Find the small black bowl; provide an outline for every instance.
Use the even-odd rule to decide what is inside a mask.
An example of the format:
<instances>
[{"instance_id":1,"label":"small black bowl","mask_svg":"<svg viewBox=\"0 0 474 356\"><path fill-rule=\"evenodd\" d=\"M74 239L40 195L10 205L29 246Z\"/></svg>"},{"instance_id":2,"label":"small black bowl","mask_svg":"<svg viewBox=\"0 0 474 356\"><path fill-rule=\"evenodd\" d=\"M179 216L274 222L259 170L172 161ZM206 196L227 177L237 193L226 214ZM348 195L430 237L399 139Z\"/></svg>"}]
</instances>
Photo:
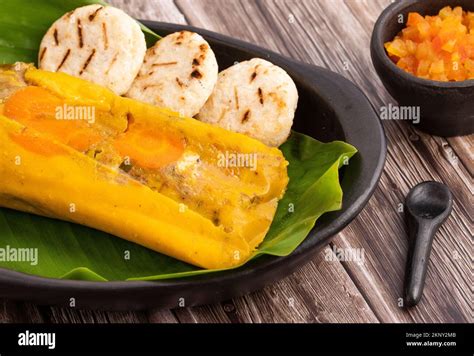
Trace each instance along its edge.
<instances>
[{"instance_id":1,"label":"small black bowl","mask_svg":"<svg viewBox=\"0 0 474 356\"><path fill-rule=\"evenodd\" d=\"M376 22L371 39L371 55L374 66L385 87L392 96L401 106L420 107L420 119L413 122L417 128L430 134L446 137L467 135L474 133L474 80L469 80L458 82L443 82L419 78L397 67L389 57L384 47L384 43L392 40L405 26L409 12L417 12L424 16L438 14L439 10L446 6L461 6L465 10L474 11L474 0L402 0L394 3L385 9ZM398 22L401 14L403 18L403 23Z\"/></svg>"}]
</instances>

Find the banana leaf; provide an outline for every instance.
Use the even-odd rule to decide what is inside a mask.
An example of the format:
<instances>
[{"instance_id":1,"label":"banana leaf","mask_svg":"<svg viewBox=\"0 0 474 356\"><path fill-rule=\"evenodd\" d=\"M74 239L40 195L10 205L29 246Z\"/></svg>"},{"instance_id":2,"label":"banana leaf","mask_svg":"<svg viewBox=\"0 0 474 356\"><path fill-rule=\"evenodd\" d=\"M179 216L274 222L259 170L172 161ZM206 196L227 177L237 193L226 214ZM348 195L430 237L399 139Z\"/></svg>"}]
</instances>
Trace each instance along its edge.
<instances>
[{"instance_id":1,"label":"banana leaf","mask_svg":"<svg viewBox=\"0 0 474 356\"><path fill-rule=\"evenodd\" d=\"M70 223L6 209L0 208L0 267L45 277L100 281L123 280L152 280L185 277L216 271L203 270L100 231ZM302 134L292 133L288 141L280 148L289 162L288 172L290 180L286 194L280 202L273 223L263 242L255 252L253 259L265 254L279 256L288 255L303 241L323 213L341 209L343 193L339 184L339 169L357 152L355 148L343 142L322 143ZM54 21L72 9L93 3L106 4L102 1L86 0L0 0L0 63L12 63L17 61L36 62L39 45L44 34ZM154 44L159 37L147 28L142 27L149 45Z\"/></svg>"}]
</instances>

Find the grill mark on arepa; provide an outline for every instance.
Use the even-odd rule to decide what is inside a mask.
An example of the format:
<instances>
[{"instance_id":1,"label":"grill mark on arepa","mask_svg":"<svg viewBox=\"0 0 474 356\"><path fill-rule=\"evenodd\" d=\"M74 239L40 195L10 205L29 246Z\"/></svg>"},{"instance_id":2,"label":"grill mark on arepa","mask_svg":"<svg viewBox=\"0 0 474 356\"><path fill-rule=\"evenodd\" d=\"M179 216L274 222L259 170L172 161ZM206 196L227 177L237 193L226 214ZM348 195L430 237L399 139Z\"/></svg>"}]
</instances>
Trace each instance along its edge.
<instances>
[{"instance_id":1,"label":"grill mark on arepa","mask_svg":"<svg viewBox=\"0 0 474 356\"><path fill-rule=\"evenodd\" d=\"M177 77L176 76L176 81L177 83L181 88L184 87L184 83Z\"/></svg>"},{"instance_id":2,"label":"grill mark on arepa","mask_svg":"<svg viewBox=\"0 0 474 356\"><path fill-rule=\"evenodd\" d=\"M234 95L235 99L236 109L239 110L239 105L240 107L239 102L238 91L237 87L234 87Z\"/></svg>"},{"instance_id":3,"label":"grill mark on arepa","mask_svg":"<svg viewBox=\"0 0 474 356\"><path fill-rule=\"evenodd\" d=\"M81 21L80 19L77 19L77 30L79 45L80 48L83 48L84 43L83 42L82 26Z\"/></svg>"},{"instance_id":4,"label":"grill mark on arepa","mask_svg":"<svg viewBox=\"0 0 474 356\"><path fill-rule=\"evenodd\" d=\"M264 103L263 91L259 86L258 90L258 94L260 103L263 105Z\"/></svg>"},{"instance_id":5,"label":"grill mark on arepa","mask_svg":"<svg viewBox=\"0 0 474 356\"><path fill-rule=\"evenodd\" d=\"M156 84L151 84L145 85L143 86L143 90L145 90L145 91L151 88L161 88L163 87L163 83L158 83Z\"/></svg>"},{"instance_id":6,"label":"grill mark on arepa","mask_svg":"<svg viewBox=\"0 0 474 356\"><path fill-rule=\"evenodd\" d=\"M82 69L81 70L79 74L80 75L82 75L85 70L86 70L90 63L96 52L96 49L93 49L91 53L85 62Z\"/></svg>"},{"instance_id":7,"label":"grill mark on arepa","mask_svg":"<svg viewBox=\"0 0 474 356\"><path fill-rule=\"evenodd\" d=\"M105 23L102 23L102 31L104 43L104 49L106 49L107 51L109 44L108 46L108 41L107 28Z\"/></svg>"},{"instance_id":8,"label":"grill mark on arepa","mask_svg":"<svg viewBox=\"0 0 474 356\"><path fill-rule=\"evenodd\" d=\"M42 61L46 53L47 49L47 47L44 47L42 51L41 50L40 58L40 62Z\"/></svg>"},{"instance_id":9,"label":"grill mark on arepa","mask_svg":"<svg viewBox=\"0 0 474 356\"><path fill-rule=\"evenodd\" d=\"M89 14L89 21L92 21L90 22L94 21L95 18L98 14L103 8L102 6L100 7L94 11L90 16Z\"/></svg>"},{"instance_id":10,"label":"grill mark on arepa","mask_svg":"<svg viewBox=\"0 0 474 356\"><path fill-rule=\"evenodd\" d=\"M68 49L66 53L58 67L57 67L56 71L59 71L62 67L68 58L71 52L71 49Z\"/></svg>"},{"instance_id":11,"label":"grill mark on arepa","mask_svg":"<svg viewBox=\"0 0 474 356\"><path fill-rule=\"evenodd\" d=\"M109 66L109 67L105 73L107 75L110 71L117 60L118 54L119 53L115 53L115 54Z\"/></svg>"},{"instance_id":12,"label":"grill mark on arepa","mask_svg":"<svg viewBox=\"0 0 474 356\"><path fill-rule=\"evenodd\" d=\"M252 83L256 78L258 73L257 72L260 65L256 65L254 69L254 71L251 75L250 79L250 83Z\"/></svg>"},{"instance_id":13,"label":"grill mark on arepa","mask_svg":"<svg viewBox=\"0 0 474 356\"><path fill-rule=\"evenodd\" d=\"M192 64L194 66L200 66L202 63L206 58L208 47L206 44L201 44L199 47L199 52L197 56L197 57L194 58Z\"/></svg>"},{"instance_id":14,"label":"grill mark on arepa","mask_svg":"<svg viewBox=\"0 0 474 356\"><path fill-rule=\"evenodd\" d=\"M175 44L177 45L181 45L185 35L185 31L181 31L176 39L176 40Z\"/></svg>"},{"instance_id":15,"label":"grill mark on arepa","mask_svg":"<svg viewBox=\"0 0 474 356\"><path fill-rule=\"evenodd\" d=\"M200 71L196 69L197 70L195 70L191 73L191 77L196 79L200 79L204 76L203 75Z\"/></svg>"},{"instance_id":16,"label":"grill mark on arepa","mask_svg":"<svg viewBox=\"0 0 474 356\"><path fill-rule=\"evenodd\" d=\"M170 62L156 63L152 64L152 67L166 66L175 65L179 63L176 61L172 62Z\"/></svg>"},{"instance_id":17,"label":"grill mark on arepa","mask_svg":"<svg viewBox=\"0 0 474 356\"><path fill-rule=\"evenodd\" d=\"M53 34L54 39L55 41L55 45L57 46L59 45L58 32L58 31L55 27Z\"/></svg>"},{"instance_id":18,"label":"grill mark on arepa","mask_svg":"<svg viewBox=\"0 0 474 356\"><path fill-rule=\"evenodd\" d=\"M246 122L250 119L251 113L250 109L248 109L244 114L241 120L241 122L242 124Z\"/></svg>"},{"instance_id":19,"label":"grill mark on arepa","mask_svg":"<svg viewBox=\"0 0 474 356\"><path fill-rule=\"evenodd\" d=\"M250 83L252 83L254 81L257 76L257 72L255 72L257 71L253 72L250 78Z\"/></svg>"}]
</instances>

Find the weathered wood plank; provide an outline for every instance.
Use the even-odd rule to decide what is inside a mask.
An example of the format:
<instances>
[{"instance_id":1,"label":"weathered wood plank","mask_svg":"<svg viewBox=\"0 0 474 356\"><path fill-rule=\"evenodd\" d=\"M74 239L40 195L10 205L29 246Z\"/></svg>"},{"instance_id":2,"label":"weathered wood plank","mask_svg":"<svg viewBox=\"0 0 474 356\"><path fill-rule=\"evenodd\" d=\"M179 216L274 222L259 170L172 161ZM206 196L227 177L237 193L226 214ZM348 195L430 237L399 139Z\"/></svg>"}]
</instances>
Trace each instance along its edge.
<instances>
[{"instance_id":1,"label":"weathered wood plank","mask_svg":"<svg viewBox=\"0 0 474 356\"><path fill-rule=\"evenodd\" d=\"M38 307L30 303L17 302L5 300L1 299L0 302L0 323L43 323L44 319Z\"/></svg>"},{"instance_id":2,"label":"weathered wood plank","mask_svg":"<svg viewBox=\"0 0 474 356\"><path fill-rule=\"evenodd\" d=\"M128 14L137 19L146 20L150 20L174 23L185 24L186 21L183 15L176 6L173 0L138 0L133 1L127 0L108 0L107 2L111 5L123 10Z\"/></svg>"},{"instance_id":3,"label":"weathered wood plank","mask_svg":"<svg viewBox=\"0 0 474 356\"><path fill-rule=\"evenodd\" d=\"M445 171L442 176L452 188L461 205L466 206L466 180L462 173L453 174L452 167L435 156L441 146L435 149L429 144L437 141L421 133L419 140L410 141L408 137L413 137L413 131L403 123L385 123L390 145L386 171L392 167L396 170L391 174L385 174L386 182L382 179L381 190L386 190L391 184L390 179L404 186L396 199L392 199L388 196L383 196L372 211L380 217L360 216L361 231L356 231L352 239L346 241L345 247L358 245L364 235L371 234L378 238L370 240L371 245L364 248L373 248L374 240L381 242L379 248L371 255L381 261L371 273L380 272L384 265L386 274L375 283L378 288L388 281L391 288L383 292L400 291L403 277L405 249L394 255L389 251L396 251L397 246L406 247L403 223L395 224L397 220L402 221L401 216L386 217L389 210L394 210L402 200L409 187L425 179L442 179L436 174L440 169ZM363 6L362 11L356 11L352 17L344 15L345 7L321 9L316 6L324 2L305 2L307 12L315 16L320 15L331 19L342 15L346 20L336 28L328 28L328 33L321 34L320 38L327 38L333 31L341 43L352 44L338 46L332 41L320 41L321 53L327 54L333 49L333 55L322 62L331 63L332 69L346 75L361 86L373 99L374 105L378 107L392 101L382 88L371 67L368 55L369 32L373 23L362 22L358 27L358 22L370 18L363 15L373 11L373 21L381 9L375 9L375 4L371 2L369 7L368 2L346 1L346 5L350 10ZM458 283L462 278L453 267L447 271L440 271L440 281L446 292L449 305L460 303L457 307L465 312L457 314L444 312L442 316L436 315L438 311L447 310L438 293L429 299L429 287L425 296L425 304L433 303L426 315L417 316L425 321L464 320L469 308L468 299L453 298L454 304L451 300L449 290L469 290L466 281ZM463 238L456 247L448 245L444 237L438 250L457 251L462 252L469 245L469 236L466 230L461 230L453 223L450 236L455 236L459 233ZM376 308L382 290L369 299L369 303ZM341 70L340 64L343 58L350 58L348 71ZM449 260L450 255L444 255L440 262L433 258L433 265L442 265ZM393 271L398 271L396 280L387 279ZM367 294L375 286L365 283ZM388 228L380 227L378 221L386 221ZM324 22L324 18L314 18L314 22ZM351 268L352 272L362 272L360 268ZM438 283L433 283L433 289L439 291ZM303 47L303 43L294 40L294 44ZM396 246L392 246L395 237L399 237ZM458 219L466 221L467 216L459 212L463 216ZM389 261L398 261L397 266L393 266ZM395 302L397 296L392 293L391 298ZM456 209L451 221L456 219ZM468 256L464 254L464 261L468 261ZM284 24L281 14L279 23ZM464 265L464 271L468 271L468 266ZM369 223L371 227L362 230ZM400 311L398 307L391 312ZM399 170L400 165L405 169ZM401 312L397 317L402 318ZM314 33L314 38L319 38ZM414 161L413 156L418 157Z\"/></svg>"},{"instance_id":4,"label":"weathered wood plank","mask_svg":"<svg viewBox=\"0 0 474 356\"><path fill-rule=\"evenodd\" d=\"M469 265L471 258L469 253L472 233L467 222L472 218L472 202L468 201L472 193L472 179L468 173L472 168L472 160L459 160L447 140L414 131L412 127L404 123L389 123L385 126L391 144L386 169L387 184L382 180L381 188L386 190L398 186L398 197L389 202L388 206L393 210L403 199L410 187L423 180L435 180L445 182L451 189L455 198L455 207L451 217L442 228L433 246L433 253L423 303L417 308L411 310L410 314L415 321L432 322L470 321L471 299L469 291L473 281L469 281ZM404 249L403 258L399 264L399 275L403 275L407 243L403 233L405 230L402 224L403 229L381 231L381 236L393 236L390 242L395 240L397 245L402 245ZM374 10L373 20L378 13L372 6L368 8L367 3L349 1L345 3L353 10L356 19L368 18L361 15ZM372 96L376 108L394 100L377 84L376 95ZM375 73L372 69L365 77L365 83L378 83ZM473 154L457 146L457 154L464 158ZM389 247L384 243L377 252L377 257ZM472 136L464 138L455 138L454 142L471 140ZM394 291L398 285L399 295L401 294L401 280L393 286ZM363 85L364 73L359 73L362 80L355 79L359 85ZM361 27L372 29L372 24L366 21ZM387 207L387 202L380 201L379 207L383 209ZM386 275L391 272L387 268Z\"/></svg>"},{"instance_id":5,"label":"weathered wood plank","mask_svg":"<svg viewBox=\"0 0 474 356\"><path fill-rule=\"evenodd\" d=\"M361 247L365 249L367 264L361 267L345 263L347 270L364 293L370 305L382 321L467 321L470 308L468 270L470 232L466 222L469 218L469 194L472 184L469 175L473 161L466 158L456 165L444 157L449 157L450 142L457 142L456 153L462 157L469 157L462 144L467 139L443 139L417 133L403 122L385 122L389 144L387 167L380 186L371 202L358 219L335 240L334 245L347 248ZM187 17L199 25L245 39L304 61L321 65L340 73L358 84L372 100L376 108L393 101L377 78L370 61L369 50L370 33L376 18L389 1L346 1L334 6L334 1L258 1L258 10L248 19L248 2L226 2L224 7L212 7L212 0L195 2L188 0L177 0L178 5ZM456 204L452 217L442 229L436 240L424 300L419 307L407 312L398 307L397 300L401 293L406 251L405 229L402 216L396 210L409 188L419 182L428 179L445 181L452 189L456 199ZM227 21L225 13L232 13L235 23ZM245 21L245 26L237 26L238 20Z\"/></svg>"},{"instance_id":6,"label":"weathered wood plank","mask_svg":"<svg viewBox=\"0 0 474 356\"><path fill-rule=\"evenodd\" d=\"M261 290L241 298L237 298L217 305L213 305L175 310L176 315L181 322L243 322L268 323L277 322L308 323L347 322L351 323L370 322L379 322L337 259L326 260L325 256L334 255L328 246L324 252L316 255L312 261L297 272L282 280Z\"/></svg>"},{"instance_id":7,"label":"weathered wood plank","mask_svg":"<svg viewBox=\"0 0 474 356\"><path fill-rule=\"evenodd\" d=\"M259 9L259 1L246 0L242 1L236 0L225 1L211 0L200 0L196 1L192 0L176 0L176 5L185 16L189 23L195 26L231 36L240 39L259 44L264 47L278 51L281 47L280 39L269 31L270 24Z\"/></svg>"},{"instance_id":8,"label":"weathered wood plank","mask_svg":"<svg viewBox=\"0 0 474 356\"><path fill-rule=\"evenodd\" d=\"M467 170L472 180L472 176L474 176L474 165L471 163L474 162L474 134L467 136L461 137L457 137L447 138L450 145L454 150L454 152L459 158L462 162L464 166ZM448 157L453 156L448 150L447 155Z\"/></svg>"},{"instance_id":9,"label":"weathered wood plank","mask_svg":"<svg viewBox=\"0 0 474 356\"><path fill-rule=\"evenodd\" d=\"M146 312L111 312L84 310L79 310L72 308L63 308L43 306L38 306L30 303L22 302L18 302L2 300L0 304L0 323L97 323L142 323L150 321ZM166 322L176 322L176 319L170 311L163 311L159 319L156 317L152 320L160 320Z\"/></svg>"},{"instance_id":10,"label":"weathered wood plank","mask_svg":"<svg viewBox=\"0 0 474 356\"><path fill-rule=\"evenodd\" d=\"M168 310L163 310L153 309L148 311L148 321L151 323L177 323L179 322L175 315L172 311Z\"/></svg>"},{"instance_id":11,"label":"weathered wood plank","mask_svg":"<svg viewBox=\"0 0 474 356\"><path fill-rule=\"evenodd\" d=\"M109 312L85 310L78 310L71 308L43 307L40 307L40 311L44 317L46 323L92 323L96 324L113 323L141 323L148 322L148 318L146 312Z\"/></svg>"},{"instance_id":12,"label":"weathered wood plank","mask_svg":"<svg viewBox=\"0 0 474 356\"><path fill-rule=\"evenodd\" d=\"M324 250L315 256L312 262L287 278L245 298L245 302L258 318L256 321L263 322L330 323L339 322L357 323L364 322L379 322L364 298L357 289L335 256L329 246ZM330 255L332 259L327 259Z\"/></svg>"}]
</instances>

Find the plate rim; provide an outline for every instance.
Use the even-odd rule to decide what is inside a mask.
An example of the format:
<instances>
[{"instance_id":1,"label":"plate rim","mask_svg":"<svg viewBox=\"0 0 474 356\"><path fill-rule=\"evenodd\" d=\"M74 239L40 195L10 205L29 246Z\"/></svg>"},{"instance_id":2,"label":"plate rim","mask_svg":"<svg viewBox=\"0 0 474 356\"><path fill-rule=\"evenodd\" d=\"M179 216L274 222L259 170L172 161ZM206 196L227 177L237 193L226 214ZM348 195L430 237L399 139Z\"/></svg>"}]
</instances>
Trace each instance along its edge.
<instances>
[{"instance_id":1,"label":"plate rim","mask_svg":"<svg viewBox=\"0 0 474 356\"><path fill-rule=\"evenodd\" d=\"M179 307L180 298L184 298L186 307L211 303L249 293L285 277L310 260L309 256L318 252L321 246L327 243L359 215L375 191L384 168L387 146L385 132L373 106L365 94L353 83L341 75L321 67L296 61L264 48L221 34L192 26L152 21L140 21L154 31L165 33L183 30L191 30L214 42L226 43L242 50L254 53L275 63L297 72L317 75L334 84L333 90L340 90L341 95L346 93L355 95L354 102L363 106L368 115L370 109L373 118L364 118L365 122L372 124L372 130L379 142L373 142L380 150L371 165L373 173L364 190L351 205L334 214L342 221L337 224L331 222L314 240L315 227L293 253L285 257L263 256L247 263L243 267L233 270L176 279L168 279L153 281L110 281L104 282L58 279L38 276L6 269L0 267L0 286L6 286L0 293L0 297L18 300L26 300L45 305L67 305L69 300L68 295L81 301L77 308L109 310L136 310L159 306L165 308ZM360 108L346 107L334 109L344 111L348 114ZM246 287L242 288L239 282L247 280ZM366 128L362 127L358 131L362 131Z\"/></svg>"}]
</instances>

